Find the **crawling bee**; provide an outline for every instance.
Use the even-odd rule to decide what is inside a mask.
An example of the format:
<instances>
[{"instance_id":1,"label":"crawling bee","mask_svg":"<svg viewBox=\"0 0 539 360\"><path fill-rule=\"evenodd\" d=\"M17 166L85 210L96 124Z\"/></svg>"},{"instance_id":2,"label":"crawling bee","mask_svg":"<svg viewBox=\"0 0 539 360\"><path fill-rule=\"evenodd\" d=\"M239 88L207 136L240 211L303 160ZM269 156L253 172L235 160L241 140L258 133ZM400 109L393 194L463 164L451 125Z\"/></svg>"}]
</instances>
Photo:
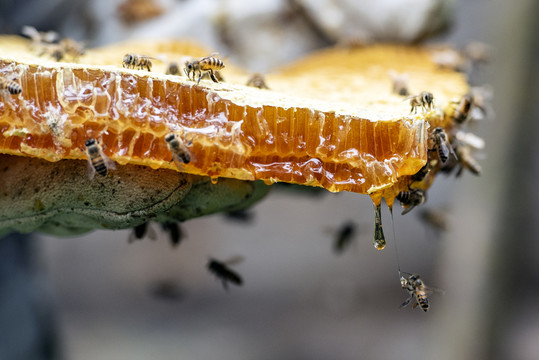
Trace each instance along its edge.
<instances>
[{"instance_id":1,"label":"crawling bee","mask_svg":"<svg viewBox=\"0 0 539 360\"><path fill-rule=\"evenodd\" d=\"M424 312L428 311L429 305L427 293L430 289L426 286L417 274L411 274L407 279L403 275L400 279L402 288L409 292L409 297L406 301L402 303L400 307L403 308L407 306L413 298L415 296L417 302L413 306L414 309L419 305Z\"/></svg>"},{"instance_id":2,"label":"crawling bee","mask_svg":"<svg viewBox=\"0 0 539 360\"><path fill-rule=\"evenodd\" d=\"M400 74L394 71L390 71L389 74L391 78L392 82L392 92L395 94L403 96L407 96L409 95L408 84L408 75L406 74Z\"/></svg>"},{"instance_id":3,"label":"crawling bee","mask_svg":"<svg viewBox=\"0 0 539 360\"><path fill-rule=\"evenodd\" d=\"M469 146L463 145L458 145L456 149L456 153L460 166L460 167L456 174L457 178L461 175L464 168L468 169L472 173L478 176L482 174L482 169L479 164L471 154L471 150Z\"/></svg>"},{"instance_id":4,"label":"crawling bee","mask_svg":"<svg viewBox=\"0 0 539 360\"><path fill-rule=\"evenodd\" d=\"M123 64L124 69L125 68L133 69L137 67L141 70L145 68L149 71L151 71L152 64L151 60L152 58L146 55L142 55L130 53L131 54L128 54L124 55L122 64Z\"/></svg>"},{"instance_id":5,"label":"crawling bee","mask_svg":"<svg viewBox=\"0 0 539 360\"><path fill-rule=\"evenodd\" d=\"M413 210L413 208L422 204L426 201L426 191L419 189L412 189L414 190L400 192L395 198L400 201L401 205L405 208L401 214L404 215Z\"/></svg>"},{"instance_id":6,"label":"crawling bee","mask_svg":"<svg viewBox=\"0 0 539 360\"><path fill-rule=\"evenodd\" d=\"M176 62L170 62L167 68L166 74L169 75L178 75L180 72L178 65Z\"/></svg>"},{"instance_id":7,"label":"crawling bee","mask_svg":"<svg viewBox=\"0 0 539 360\"><path fill-rule=\"evenodd\" d=\"M473 98L471 94L467 94L463 96L454 110L452 117L456 123L461 124L465 122L468 118L472 109L473 103Z\"/></svg>"},{"instance_id":8,"label":"crawling bee","mask_svg":"<svg viewBox=\"0 0 539 360\"><path fill-rule=\"evenodd\" d=\"M21 93L22 92L22 88L20 84L13 78L10 79L6 78L0 78L0 91L4 100L4 101L8 101L10 99L10 95L17 95Z\"/></svg>"},{"instance_id":9,"label":"crawling bee","mask_svg":"<svg viewBox=\"0 0 539 360\"><path fill-rule=\"evenodd\" d=\"M435 144L435 148L443 165L445 165L448 159L450 154L454 154L453 149L451 145L448 140L447 135L442 127L438 127L434 129L433 134Z\"/></svg>"},{"instance_id":10,"label":"crawling bee","mask_svg":"<svg viewBox=\"0 0 539 360\"><path fill-rule=\"evenodd\" d=\"M236 257L224 262L222 262L214 259L210 259L207 265L209 272L215 275L222 283L225 290L228 290L228 282L232 283L240 287L243 283L243 279L240 275L229 268L228 265L241 261L243 259L240 257Z\"/></svg>"},{"instance_id":11,"label":"crawling bee","mask_svg":"<svg viewBox=\"0 0 539 360\"><path fill-rule=\"evenodd\" d=\"M202 72L208 72L212 80L217 83L219 82L214 73L216 71L223 69L225 66L222 60L212 56L208 56L198 60L196 59L190 61L186 61L184 71L187 77L192 80L194 81L197 71L198 73L198 79L197 84L200 83L202 76ZM192 79L191 78L191 72L192 74Z\"/></svg>"},{"instance_id":12,"label":"crawling bee","mask_svg":"<svg viewBox=\"0 0 539 360\"><path fill-rule=\"evenodd\" d=\"M192 157L189 150L176 134L172 133L166 135L165 140L167 144L168 149L172 152L173 156L173 160L179 170L182 171L184 164L190 163Z\"/></svg>"},{"instance_id":13,"label":"crawling bee","mask_svg":"<svg viewBox=\"0 0 539 360\"><path fill-rule=\"evenodd\" d=\"M418 95L407 97L410 101L411 109L410 113L411 112L417 113L417 107L418 107L422 106L423 110L428 110L432 109L433 101L434 98L432 93L425 91L423 91Z\"/></svg>"},{"instance_id":14,"label":"crawling bee","mask_svg":"<svg viewBox=\"0 0 539 360\"><path fill-rule=\"evenodd\" d=\"M58 44L50 46L49 51L50 55L57 61L61 61L66 55L72 58L72 59L76 59L80 56L84 55L85 51L84 45L72 39L68 38L63 38Z\"/></svg>"},{"instance_id":15,"label":"crawling bee","mask_svg":"<svg viewBox=\"0 0 539 360\"><path fill-rule=\"evenodd\" d=\"M102 176L106 176L109 170L113 170L116 168L114 162L107 157L103 152L101 146L97 143L95 139L91 138L85 142L87 156L88 158L88 176L92 180L96 172Z\"/></svg>"},{"instance_id":16,"label":"crawling bee","mask_svg":"<svg viewBox=\"0 0 539 360\"><path fill-rule=\"evenodd\" d=\"M263 75L259 73L254 73L248 80L246 84L248 86L255 87L261 89L269 89L265 81L265 79Z\"/></svg>"}]
</instances>

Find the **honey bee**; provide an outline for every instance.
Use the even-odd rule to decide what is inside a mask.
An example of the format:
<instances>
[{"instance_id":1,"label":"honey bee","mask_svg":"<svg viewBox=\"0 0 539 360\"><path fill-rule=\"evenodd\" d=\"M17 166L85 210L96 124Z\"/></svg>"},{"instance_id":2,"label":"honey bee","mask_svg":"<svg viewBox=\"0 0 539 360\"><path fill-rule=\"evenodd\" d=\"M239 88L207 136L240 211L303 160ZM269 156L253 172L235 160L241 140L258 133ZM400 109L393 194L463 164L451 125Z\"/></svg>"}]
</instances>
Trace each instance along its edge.
<instances>
[{"instance_id":1,"label":"honey bee","mask_svg":"<svg viewBox=\"0 0 539 360\"><path fill-rule=\"evenodd\" d=\"M428 311L429 307L429 303L427 293L430 289L426 287L424 283L417 274L412 274L407 278L401 276L400 280L402 288L408 291L409 295L408 299L401 304L400 308L406 307L415 296L417 302L413 306L414 309L419 305L424 312Z\"/></svg>"},{"instance_id":2,"label":"honey bee","mask_svg":"<svg viewBox=\"0 0 539 360\"><path fill-rule=\"evenodd\" d=\"M166 74L169 75L178 75L180 72L178 65L176 62L170 62L167 68Z\"/></svg>"},{"instance_id":3,"label":"honey bee","mask_svg":"<svg viewBox=\"0 0 539 360\"><path fill-rule=\"evenodd\" d=\"M386 240L383 231L381 216L381 204L377 204L379 205L375 205L375 226L373 238L373 243L374 247L378 250L382 250L385 248L386 244Z\"/></svg>"},{"instance_id":4,"label":"honey bee","mask_svg":"<svg viewBox=\"0 0 539 360\"><path fill-rule=\"evenodd\" d=\"M433 104L433 100L434 98L432 93L426 91L422 91L419 95L412 96L408 96L410 97L406 98L410 100L411 109L410 113L411 112L417 113L417 107L418 107L422 106L423 110L428 110L432 109Z\"/></svg>"},{"instance_id":5,"label":"honey bee","mask_svg":"<svg viewBox=\"0 0 539 360\"><path fill-rule=\"evenodd\" d=\"M335 253L340 254L344 252L352 242L352 241L357 230L357 227L355 223L351 221L348 221L341 225L341 226L336 235L337 235L335 239L333 248Z\"/></svg>"},{"instance_id":6,"label":"honey bee","mask_svg":"<svg viewBox=\"0 0 539 360\"><path fill-rule=\"evenodd\" d=\"M57 44L50 46L48 51L53 58L57 61L61 61L66 55L74 59L78 58L80 56L84 55L85 51L84 45L72 39L68 38L64 38Z\"/></svg>"},{"instance_id":7,"label":"honey bee","mask_svg":"<svg viewBox=\"0 0 539 360\"><path fill-rule=\"evenodd\" d=\"M149 71L151 71L152 64L151 60L152 58L146 55L142 55L130 53L131 54L128 54L124 55L122 64L123 64L124 69L125 68L133 69L137 67L141 70L145 68Z\"/></svg>"},{"instance_id":8,"label":"honey bee","mask_svg":"<svg viewBox=\"0 0 539 360\"><path fill-rule=\"evenodd\" d=\"M224 262L223 262L210 258L207 267L210 273L214 274L222 282L224 289L228 291L228 282L240 286L243 284L243 280L241 276L237 273L230 269L228 265L241 261L243 259L240 257L236 257Z\"/></svg>"},{"instance_id":9,"label":"honey bee","mask_svg":"<svg viewBox=\"0 0 539 360\"><path fill-rule=\"evenodd\" d=\"M183 142L179 138L176 134L172 133L165 136L165 140L168 148L171 152L173 156L173 160L179 171L183 171L183 165L190 163L192 158L191 154L189 150Z\"/></svg>"},{"instance_id":10,"label":"honey bee","mask_svg":"<svg viewBox=\"0 0 539 360\"><path fill-rule=\"evenodd\" d=\"M179 223L177 222L166 222L162 223L162 229L169 233L170 242L173 247L177 247L183 240L185 234L184 233Z\"/></svg>"},{"instance_id":11,"label":"honey bee","mask_svg":"<svg viewBox=\"0 0 539 360\"><path fill-rule=\"evenodd\" d=\"M439 51L435 52L432 57L432 61L437 65L439 69L445 69L457 71L462 72L466 72L469 68L469 64L466 59L459 51L451 49L446 49Z\"/></svg>"},{"instance_id":12,"label":"honey bee","mask_svg":"<svg viewBox=\"0 0 539 360\"><path fill-rule=\"evenodd\" d=\"M112 170L116 169L114 162L107 157L103 152L101 146L97 143L95 139L91 138L85 142L86 151L88 159L88 176L92 180L96 172L102 176L107 176L108 170Z\"/></svg>"},{"instance_id":13,"label":"honey bee","mask_svg":"<svg viewBox=\"0 0 539 360\"><path fill-rule=\"evenodd\" d=\"M248 86L255 87L261 89L269 89L265 81L265 79L263 75L259 73L254 73L248 80L246 84Z\"/></svg>"},{"instance_id":14,"label":"honey bee","mask_svg":"<svg viewBox=\"0 0 539 360\"><path fill-rule=\"evenodd\" d=\"M472 157L470 147L465 145L458 145L456 149L456 154L457 154L460 167L456 174L457 178L461 175L464 168L468 169L471 173L477 176L481 175L482 169L478 162Z\"/></svg>"},{"instance_id":15,"label":"honey bee","mask_svg":"<svg viewBox=\"0 0 539 360\"><path fill-rule=\"evenodd\" d=\"M447 231L449 226L448 225L448 221L445 212L441 210L429 209L423 209L419 214L422 221L430 226L436 230L441 231Z\"/></svg>"},{"instance_id":16,"label":"honey bee","mask_svg":"<svg viewBox=\"0 0 539 360\"><path fill-rule=\"evenodd\" d=\"M252 222L254 220L255 214L253 211L245 209L241 209L243 210L236 210L227 212L224 214L227 219L230 220L239 222L248 223Z\"/></svg>"},{"instance_id":17,"label":"honey bee","mask_svg":"<svg viewBox=\"0 0 539 360\"><path fill-rule=\"evenodd\" d=\"M452 147L448 140L447 135L443 128L439 127L434 129L433 134L435 144L435 148L442 163L442 165L445 165L450 155L451 154L455 155Z\"/></svg>"},{"instance_id":18,"label":"honey bee","mask_svg":"<svg viewBox=\"0 0 539 360\"><path fill-rule=\"evenodd\" d=\"M401 204L404 208L402 215L405 215L416 207L422 204L426 201L426 191L419 189L412 189L414 190L400 192L395 198L400 201Z\"/></svg>"},{"instance_id":19,"label":"honey bee","mask_svg":"<svg viewBox=\"0 0 539 360\"><path fill-rule=\"evenodd\" d=\"M155 232L152 227L151 227L149 222L148 222L141 224L134 227L128 238L128 243L131 243L137 240L139 240L143 239L146 235L152 240L156 240L157 237Z\"/></svg>"},{"instance_id":20,"label":"honey bee","mask_svg":"<svg viewBox=\"0 0 539 360\"><path fill-rule=\"evenodd\" d=\"M462 97L454 111L452 116L453 120L459 124L464 123L468 118L471 112L473 105L473 98L471 94L467 94Z\"/></svg>"},{"instance_id":21,"label":"honey bee","mask_svg":"<svg viewBox=\"0 0 539 360\"><path fill-rule=\"evenodd\" d=\"M474 64L487 63L491 60L493 51L490 45L480 42L475 41L467 44L464 51L465 54Z\"/></svg>"},{"instance_id":22,"label":"honey bee","mask_svg":"<svg viewBox=\"0 0 539 360\"><path fill-rule=\"evenodd\" d=\"M394 71L390 71L389 74L392 80L392 92L398 95L404 96L408 96L409 95L408 84L408 75L406 74L400 74Z\"/></svg>"},{"instance_id":23,"label":"honey bee","mask_svg":"<svg viewBox=\"0 0 539 360\"><path fill-rule=\"evenodd\" d=\"M208 72L210 77L214 82L218 83L219 81L213 72L223 69L225 66L222 60L219 59L210 55L201 59L195 59L190 61L186 61L184 71L187 77L192 80L194 81L197 71L198 73L198 79L197 84L200 83L202 76L202 72ZM192 79L191 78L191 72L192 74Z\"/></svg>"},{"instance_id":24,"label":"honey bee","mask_svg":"<svg viewBox=\"0 0 539 360\"><path fill-rule=\"evenodd\" d=\"M17 95L21 93L22 92L22 88L20 84L13 78L10 79L6 78L1 78L0 76L0 91L2 94L3 99L7 102L9 100L11 95Z\"/></svg>"}]
</instances>

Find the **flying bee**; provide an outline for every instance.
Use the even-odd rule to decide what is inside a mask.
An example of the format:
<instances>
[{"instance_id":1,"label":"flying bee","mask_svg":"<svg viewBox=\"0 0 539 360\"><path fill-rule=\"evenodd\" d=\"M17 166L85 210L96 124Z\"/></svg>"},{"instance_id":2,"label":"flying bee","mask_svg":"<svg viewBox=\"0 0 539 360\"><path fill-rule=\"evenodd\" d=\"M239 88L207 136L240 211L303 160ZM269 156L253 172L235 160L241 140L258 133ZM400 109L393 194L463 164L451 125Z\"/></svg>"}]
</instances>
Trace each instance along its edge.
<instances>
[{"instance_id":1,"label":"flying bee","mask_svg":"<svg viewBox=\"0 0 539 360\"><path fill-rule=\"evenodd\" d=\"M243 284L243 280L241 276L237 273L230 269L228 265L239 262L243 260L243 258L238 256L223 262L210 258L207 267L210 273L214 274L222 283L225 290L228 291L228 282L240 286Z\"/></svg>"},{"instance_id":2,"label":"flying bee","mask_svg":"<svg viewBox=\"0 0 539 360\"><path fill-rule=\"evenodd\" d=\"M422 210L419 215L422 221L426 224L430 226L434 229L440 231L447 231L449 227L447 217L445 212L441 210L431 209L427 208Z\"/></svg>"},{"instance_id":3,"label":"flying bee","mask_svg":"<svg viewBox=\"0 0 539 360\"><path fill-rule=\"evenodd\" d=\"M162 223L162 229L169 233L170 242L173 247L177 247L183 240L185 236L185 235L179 223L177 222L166 222Z\"/></svg>"},{"instance_id":4,"label":"flying bee","mask_svg":"<svg viewBox=\"0 0 539 360\"><path fill-rule=\"evenodd\" d=\"M20 84L13 78L7 79L9 78L4 78L0 77L0 91L2 94L3 99L7 102L10 98L10 95L17 95L21 93L22 92L22 88Z\"/></svg>"},{"instance_id":5,"label":"flying bee","mask_svg":"<svg viewBox=\"0 0 539 360\"><path fill-rule=\"evenodd\" d=\"M248 80L246 84L248 86L255 87L261 89L269 89L265 81L265 79L263 75L259 73L254 73Z\"/></svg>"},{"instance_id":6,"label":"flying bee","mask_svg":"<svg viewBox=\"0 0 539 360\"><path fill-rule=\"evenodd\" d=\"M411 109L410 113L411 112L417 113L417 107L422 107L424 111L425 110L429 110L432 109L433 104L433 100L434 98L432 93L425 91L424 91L419 94L420 95L410 96L406 98L410 100Z\"/></svg>"},{"instance_id":7,"label":"flying bee","mask_svg":"<svg viewBox=\"0 0 539 360\"><path fill-rule=\"evenodd\" d=\"M422 204L426 201L426 191L419 189L412 189L414 190L400 192L396 197L404 208L402 215L404 215L413 210L413 208Z\"/></svg>"},{"instance_id":8,"label":"flying bee","mask_svg":"<svg viewBox=\"0 0 539 360\"><path fill-rule=\"evenodd\" d=\"M434 129L433 134L435 144L435 148L442 163L442 165L445 165L451 153L456 157L452 147L448 140L447 135L443 128L438 127Z\"/></svg>"},{"instance_id":9,"label":"flying bee","mask_svg":"<svg viewBox=\"0 0 539 360\"><path fill-rule=\"evenodd\" d=\"M491 61L493 55L493 51L492 47L484 43L475 41L467 44L465 48L464 52L468 59L469 59L475 64L485 64Z\"/></svg>"},{"instance_id":10,"label":"flying bee","mask_svg":"<svg viewBox=\"0 0 539 360\"><path fill-rule=\"evenodd\" d=\"M187 77L192 80L194 81L197 71L198 73L198 79L197 84L200 83L202 76L202 72L208 72L212 81L218 83L219 81L213 72L223 69L225 66L222 60L219 59L210 55L201 59L194 59L190 61L186 61L184 71ZM192 74L192 79L191 78L191 72Z\"/></svg>"},{"instance_id":11,"label":"flying bee","mask_svg":"<svg viewBox=\"0 0 539 360\"><path fill-rule=\"evenodd\" d=\"M454 110L452 117L454 121L460 124L464 123L468 118L471 112L473 105L473 97L470 93L463 96Z\"/></svg>"},{"instance_id":12,"label":"flying bee","mask_svg":"<svg viewBox=\"0 0 539 360\"><path fill-rule=\"evenodd\" d=\"M424 312L428 311L429 307L427 292L431 290L427 287L417 274L412 274L407 278L401 276L400 280L402 288L408 291L409 295L408 299L401 304L400 308L406 307L415 296L417 302L413 306L414 309L419 305Z\"/></svg>"},{"instance_id":13,"label":"flying bee","mask_svg":"<svg viewBox=\"0 0 539 360\"><path fill-rule=\"evenodd\" d=\"M91 138L85 142L86 152L88 159L88 176L92 180L96 172L102 176L107 176L108 170L112 170L116 169L114 162L107 157L103 152L102 147L97 143L95 139Z\"/></svg>"},{"instance_id":14,"label":"flying bee","mask_svg":"<svg viewBox=\"0 0 539 360\"><path fill-rule=\"evenodd\" d=\"M437 65L439 69L443 69L452 70L460 72L466 72L469 68L469 64L464 56L458 51L451 49L445 49L440 51L435 52L432 57L432 61Z\"/></svg>"},{"instance_id":15,"label":"flying bee","mask_svg":"<svg viewBox=\"0 0 539 360\"><path fill-rule=\"evenodd\" d=\"M333 244L333 248L335 253L340 254L344 252L352 242L357 231L357 227L355 223L351 221L348 221L342 224L337 233Z\"/></svg>"},{"instance_id":16,"label":"flying bee","mask_svg":"<svg viewBox=\"0 0 539 360\"><path fill-rule=\"evenodd\" d=\"M85 51L84 45L70 38L63 38L57 45L53 45L49 48L49 52L52 57L57 61L62 60L66 55L72 58L72 59L76 59L80 56L84 55Z\"/></svg>"},{"instance_id":17,"label":"flying bee","mask_svg":"<svg viewBox=\"0 0 539 360\"><path fill-rule=\"evenodd\" d=\"M166 74L169 75L178 75L180 72L178 64L175 62L170 62L167 68Z\"/></svg>"},{"instance_id":18,"label":"flying bee","mask_svg":"<svg viewBox=\"0 0 539 360\"><path fill-rule=\"evenodd\" d=\"M59 34L53 31L43 32L38 31L36 28L29 26L23 26L21 33L26 36L32 40L31 47L37 47L41 46L45 44L51 44L58 40Z\"/></svg>"},{"instance_id":19,"label":"flying bee","mask_svg":"<svg viewBox=\"0 0 539 360\"><path fill-rule=\"evenodd\" d=\"M456 174L457 178L461 175L464 168L468 169L472 173L478 176L482 174L482 169L479 164L471 154L471 150L469 146L463 145L458 145L456 149L456 154L457 154L460 167Z\"/></svg>"},{"instance_id":20,"label":"flying bee","mask_svg":"<svg viewBox=\"0 0 539 360\"><path fill-rule=\"evenodd\" d=\"M408 78L408 74L400 74L394 71L390 71L389 74L391 78L392 82L392 92L397 95L406 96L411 95L409 94L408 85L409 80Z\"/></svg>"},{"instance_id":21,"label":"flying bee","mask_svg":"<svg viewBox=\"0 0 539 360\"><path fill-rule=\"evenodd\" d=\"M165 136L165 140L168 148L171 152L173 156L172 158L174 162L178 169L178 170L183 171L183 165L191 162L192 156L189 150L182 140L179 139L178 135L174 134L175 133L171 133Z\"/></svg>"},{"instance_id":22,"label":"flying bee","mask_svg":"<svg viewBox=\"0 0 539 360\"><path fill-rule=\"evenodd\" d=\"M146 55L134 54L133 52L128 54L124 55L122 64L124 68L135 69L137 66L142 71L145 67L149 71L151 71L152 64L151 60L152 58Z\"/></svg>"},{"instance_id":23,"label":"flying bee","mask_svg":"<svg viewBox=\"0 0 539 360\"><path fill-rule=\"evenodd\" d=\"M134 227L128 238L128 243L131 243L137 240L139 240L143 239L146 235L152 240L156 240L157 237L155 232L152 227L151 227L149 222L148 222L141 224Z\"/></svg>"}]
</instances>

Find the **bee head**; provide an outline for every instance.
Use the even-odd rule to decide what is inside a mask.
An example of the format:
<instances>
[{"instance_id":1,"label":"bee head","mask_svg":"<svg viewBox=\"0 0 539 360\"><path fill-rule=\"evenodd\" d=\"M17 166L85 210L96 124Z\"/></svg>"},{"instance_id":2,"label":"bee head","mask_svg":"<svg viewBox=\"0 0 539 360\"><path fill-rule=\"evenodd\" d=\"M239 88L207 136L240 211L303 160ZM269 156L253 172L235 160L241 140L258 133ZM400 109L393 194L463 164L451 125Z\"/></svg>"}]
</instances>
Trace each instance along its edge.
<instances>
[{"instance_id":1,"label":"bee head","mask_svg":"<svg viewBox=\"0 0 539 360\"><path fill-rule=\"evenodd\" d=\"M171 133L165 136L165 141L168 143L172 141L175 137L175 134Z\"/></svg>"},{"instance_id":2,"label":"bee head","mask_svg":"<svg viewBox=\"0 0 539 360\"><path fill-rule=\"evenodd\" d=\"M92 139L88 139L85 143L85 146L88 147L94 145L96 143L95 139L91 138Z\"/></svg>"},{"instance_id":3,"label":"bee head","mask_svg":"<svg viewBox=\"0 0 539 360\"><path fill-rule=\"evenodd\" d=\"M186 61L185 63L185 67L189 70L187 71L192 71L194 66L193 67L193 63L188 61Z\"/></svg>"},{"instance_id":4,"label":"bee head","mask_svg":"<svg viewBox=\"0 0 539 360\"><path fill-rule=\"evenodd\" d=\"M134 57L132 54L126 54L125 56L124 54L123 62L128 64L131 63Z\"/></svg>"},{"instance_id":5,"label":"bee head","mask_svg":"<svg viewBox=\"0 0 539 360\"><path fill-rule=\"evenodd\" d=\"M429 92L423 92L422 94L422 98L423 102L427 104L431 104L433 100L433 94Z\"/></svg>"}]
</instances>

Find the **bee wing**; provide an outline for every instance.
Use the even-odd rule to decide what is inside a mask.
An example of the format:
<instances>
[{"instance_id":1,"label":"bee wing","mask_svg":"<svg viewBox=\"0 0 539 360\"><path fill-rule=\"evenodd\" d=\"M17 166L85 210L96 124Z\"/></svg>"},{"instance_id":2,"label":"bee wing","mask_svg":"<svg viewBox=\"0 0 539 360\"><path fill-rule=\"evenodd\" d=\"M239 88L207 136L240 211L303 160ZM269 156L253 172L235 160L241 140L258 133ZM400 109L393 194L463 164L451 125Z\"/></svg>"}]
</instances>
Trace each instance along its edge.
<instances>
[{"instance_id":1,"label":"bee wing","mask_svg":"<svg viewBox=\"0 0 539 360\"><path fill-rule=\"evenodd\" d=\"M96 171L89 156L88 155L87 164L87 174L90 180L91 180L94 178Z\"/></svg>"},{"instance_id":2,"label":"bee wing","mask_svg":"<svg viewBox=\"0 0 539 360\"><path fill-rule=\"evenodd\" d=\"M240 263L244 261L245 260L244 256L240 255L234 255L227 259L228 260L223 261L224 264L229 265L235 265Z\"/></svg>"},{"instance_id":3,"label":"bee wing","mask_svg":"<svg viewBox=\"0 0 539 360\"><path fill-rule=\"evenodd\" d=\"M103 159L108 170L116 170L116 166L114 161L110 159L107 155L105 155L103 151L101 151L101 155Z\"/></svg>"},{"instance_id":4,"label":"bee wing","mask_svg":"<svg viewBox=\"0 0 539 360\"><path fill-rule=\"evenodd\" d=\"M178 171L183 172L185 168L185 164L177 155L173 154L173 158L172 158L178 170Z\"/></svg>"}]
</instances>

